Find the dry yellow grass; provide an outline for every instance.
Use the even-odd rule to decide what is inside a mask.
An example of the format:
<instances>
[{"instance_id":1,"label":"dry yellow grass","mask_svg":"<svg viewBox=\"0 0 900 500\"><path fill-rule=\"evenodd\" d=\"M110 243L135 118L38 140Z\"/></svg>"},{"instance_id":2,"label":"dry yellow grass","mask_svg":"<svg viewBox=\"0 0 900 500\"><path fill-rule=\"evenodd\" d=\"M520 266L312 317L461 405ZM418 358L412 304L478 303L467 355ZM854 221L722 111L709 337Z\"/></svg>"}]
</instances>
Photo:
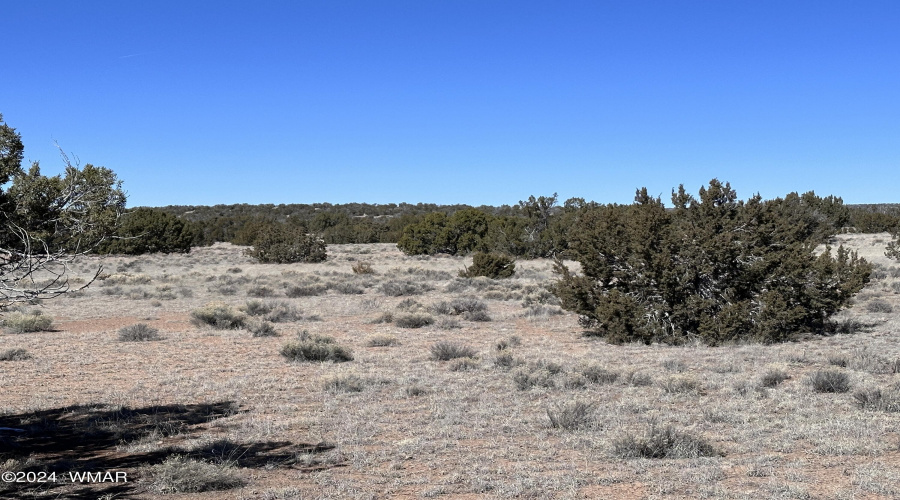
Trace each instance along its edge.
<instances>
[{"instance_id":1,"label":"dry yellow grass","mask_svg":"<svg viewBox=\"0 0 900 500\"><path fill-rule=\"evenodd\" d=\"M89 493L154 498L160 490L143 464L161 464L173 453L229 466L243 484L229 490L167 496L171 498L710 498L894 498L900 495L900 413L860 409L853 396L855 389L888 388L900 382L890 365L899 358L900 271L882 255L888 235L843 235L838 238L878 265L880 274L838 318L871 325L859 332L773 346L739 345L720 347L613 346L581 336L575 316L560 313L543 287L553 279L550 261L518 261L516 276L509 280L457 279L463 258L403 256L393 245L332 245L325 264L260 265L241 255L241 248L221 243L186 255L89 258L79 264L84 274L101 263L112 276L81 293L46 303L45 312L55 318L55 331L0 335L0 351L24 347L32 359L0 362L0 427L16 427L62 439L54 454L35 455L36 467L113 468L130 472L128 486L93 485ZM278 301L299 308L299 317L273 324L280 337L254 337L246 330L219 330L191 325L190 312L216 300L239 309L253 293L257 301ZM618 459L613 445L627 435L640 436L652 425L667 426L710 443L718 455L681 459ZM279 354L281 347L302 332L329 337L353 352L353 362L290 363ZM816 393L809 384L809 375L825 368L846 372L852 385L849 393ZM490 321L471 321L435 306L463 297L485 302ZM445 340L475 349L474 362L432 361L431 347ZM139 322L159 329L162 341L119 342L118 329ZM429 314L437 321L421 328L401 328L392 323L372 321L385 314ZM548 417L587 402L585 420L571 430L553 427ZM72 485L45 486L34 490L0 489L0 495L73 495ZM865 305L875 299L891 304L895 313L869 313ZM775 371L788 375L781 383L767 388L762 378ZM371 264L373 274L354 274L352 266L361 261ZM2 470L22 470L23 461L0 462ZM65 449L65 439L81 438L82 447ZM285 291L298 287L310 292L291 299ZM391 291L404 290L410 295L386 296L386 283ZM0 434L0 451L14 439ZM847 367L833 366L842 357Z\"/></svg>"}]
</instances>

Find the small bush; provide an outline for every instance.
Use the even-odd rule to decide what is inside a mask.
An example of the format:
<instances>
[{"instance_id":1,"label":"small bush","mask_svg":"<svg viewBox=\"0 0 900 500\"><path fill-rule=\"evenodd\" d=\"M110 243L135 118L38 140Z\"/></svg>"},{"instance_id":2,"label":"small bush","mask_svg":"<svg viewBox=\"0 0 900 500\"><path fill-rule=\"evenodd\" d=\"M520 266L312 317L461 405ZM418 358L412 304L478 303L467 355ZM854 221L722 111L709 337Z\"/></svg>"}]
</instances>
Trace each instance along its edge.
<instances>
[{"instance_id":1,"label":"small bush","mask_svg":"<svg viewBox=\"0 0 900 500\"><path fill-rule=\"evenodd\" d=\"M475 311L473 312L468 312L463 315L464 319L468 321L479 322L489 322L493 320L488 313L484 311Z\"/></svg>"},{"instance_id":2,"label":"small bush","mask_svg":"<svg viewBox=\"0 0 900 500\"><path fill-rule=\"evenodd\" d=\"M0 352L0 361L21 361L30 359L33 357L23 348L13 348Z\"/></svg>"},{"instance_id":3,"label":"small bush","mask_svg":"<svg viewBox=\"0 0 900 500\"><path fill-rule=\"evenodd\" d=\"M247 289L247 295L253 297L271 297L275 295L275 291L271 288L267 286L255 286Z\"/></svg>"},{"instance_id":4,"label":"small bush","mask_svg":"<svg viewBox=\"0 0 900 500\"><path fill-rule=\"evenodd\" d=\"M124 327L119 330L119 341L153 341L161 339L158 329L149 326L149 325L143 323L139 323L134 325Z\"/></svg>"},{"instance_id":5,"label":"small bush","mask_svg":"<svg viewBox=\"0 0 900 500\"><path fill-rule=\"evenodd\" d=\"M49 331L53 323L53 319L39 310L34 310L29 312L25 312L15 311L8 314L2 321L3 326L11 333L24 333L44 331Z\"/></svg>"},{"instance_id":6,"label":"small bush","mask_svg":"<svg viewBox=\"0 0 900 500\"><path fill-rule=\"evenodd\" d=\"M711 444L701 438L696 437L689 434L677 431L672 426L660 427L653 424L643 437L627 434L623 437L613 442L613 455L622 458L679 459L706 457L720 455Z\"/></svg>"},{"instance_id":7,"label":"small bush","mask_svg":"<svg viewBox=\"0 0 900 500\"><path fill-rule=\"evenodd\" d=\"M301 362L320 362L327 361L340 362L353 361L353 356L349 350L335 344L333 339L329 337L315 336L311 336L304 331L299 337L298 341L288 343L283 346L280 354L290 361Z\"/></svg>"},{"instance_id":8,"label":"small bush","mask_svg":"<svg viewBox=\"0 0 900 500\"><path fill-rule=\"evenodd\" d=\"M370 347L387 347L399 345L399 342L396 337L387 335L374 335L369 337L366 344Z\"/></svg>"},{"instance_id":9,"label":"small bush","mask_svg":"<svg viewBox=\"0 0 900 500\"><path fill-rule=\"evenodd\" d=\"M409 397L416 397L428 394L428 390L418 385L410 385L405 388L404 393Z\"/></svg>"},{"instance_id":10,"label":"small bush","mask_svg":"<svg viewBox=\"0 0 900 500\"><path fill-rule=\"evenodd\" d=\"M364 380L353 374L348 374L344 375L338 375L324 379L323 388L326 391L334 393L341 392L361 392L365 386Z\"/></svg>"},{"instance_id":11,"label":"small bush","mask_svg":"<svg viewBox=\"0 0 900 500\"><path fill-rule=\"evenodd\" d=\"M247 328L252 334L253 337L274 337L279 335L272 324L266 321L255 321L248 323Z\"/></svg>"},{"instance_id":12,"label":"small bush","mask_svg":"<svg viewBox=\"0 0 900 500\"><path fill-rule=\"evenodd\" d=\"M545 410L550 421L550 426L555 429L572 430L577 430L589 427L594 421L593 411L595 407L594 403L577 401L564 406Z\"/></svg>"},{"instance_id":13,"label":"small bush","mask_svg":"<svg viewBox=\"0 0 900 500\"><path fill-rule=\"evenodd\" d=\"M487 311L487 304L484 302L474 297L457 298L448 304L450 309L451 309L452 313L457 315L466 313L485 312Z\"/></svg>"},{"instance_id":14,"label":"small bush","mask_svg":"<svg viewBox=\"0 0 900 500\"><path fill-rule=\"evenodd\" d=\"M873 300L867 304L866 309L869 313L879 313L888 314L893 312L893 309L891 305L885 301L881 300Z\"/></svg>"},{"instance_id":15,"label":"small bush","mask_svg":"<svg viewBox=\"0 0 900 500\"><path fill-rule=\"evenodd\" d=\"M348 295L356 295L365 294L365 289L352 283L344 282L340 282L332 285L331 288L337 292L341 294Z\"/></svg>"},{"instance_id":16,"label":"small bush","mask_svg":"<svg viewBox=\"0 0 900 500\"><path fill-rule=\"evenodd\" d=\"M325 242L314 235L305 234L301 229L290 227L284 223L277 225L272 225L260 230L251 249L246 249L245 254L256 259L262 263L294 263L298 262L315 263L325 261L327 257Z\"/></svg>"},{"instance_id":17,"label":"small bush","mask_svg":"<svg viewBox=\"0 0 900 500\"><path fill-rule=\"evenodd\" d=\"M367 262L361 261L354 263L351 267L354 274L361 275L374 274L374 270L371 264Z\"/></svg>"},{"instance_id":18,"label":"small bush","mask_svg":"<svg viewBox=\"0 0 900 500\"><path fill-rule=\"evenodd\" d=\"M578 368L577 371L589 382L597 384L610 384L614 382L618 379L619 375L617 372L607 370L600 366L595 364L589 364Z\"/></svg>"},{"instance_id":19,"label":"small bush","mask_svg":"<svg viewBox=\"0 0 900 500\"><path fill-rule=\"evenodd\" d=\"M470 347L452 342L442 341L431 346L430 351L432 360L441 361L447 361L452 359L470 357L468 358L476 357L476 351Z\"/></svg>"},{"instance_id":20,"label":"small bush","mask_svg":"<svg viewBox=\"0 0 900 500\"><path fill-rule=\"evenodd\" d=\"M850 387L850 383L848 375L842 372L841 371L817 371L810 375L809 381L814 391L821 393L844 393L849 391Z\"/></svg>"},{"instance_id":21,"label":"small bush","mask_svg":"<svg viewBox=\"0 0 900 500\"><path fill-rule=\"evenodd\" d=\"M529 367L523 367L516 370L513 374L513 382L518 390L528 390L534 387L554 388L556 386L553 377L555 375L545 368L534 366Z\"/></svg>"},{"instance_id":22,"label":"small bush","mask_svg":"<svg viewBox=\"0 0 900 500\"><path fill-rule=\"evenodd\" d=\"M430 290L431 287L423 283L419 283L408 281L393 280L382 284L381 290L385 295L397 297L402 296L411 296L420 295Z\"/></svg>"},{"instance_id":23,"label":"small bush","mask_svg":"<svg viewBox=\"0 0 900 500\"><path fill-rule=\"evenodd\" d=\"M459 273L459 277L471 278L479 276L483 276L495 279L510 278L515 272L515 263L514 259L501 254L481 252L476 252L473 256L473 264Z\"/></svg>"},{"instance_id":24,"label":"small bush","mask_svg":"<svg viewBox=\"0 0 900 500\"><path fill-rule=\"evenodd\" d=\"M677 394L695 392L700 392L701 384L692 378L679 376L669 378L660 384L662 388L666 393Z\"/></svg>"},{"instance_id":25,"label":"small bush","mask_svg":"<svg viewBox=\"0 0 900 500\"><path fill-rule=\"evenodd\" d=\"M393 313L389 312L384 312L376 318L369 322L372 324L392 323L394 319Z\"/></svg>"},{"instance_id":26,"label":"small bush","mask_svg":"<svg viewBox=\"0 0 900 500\"><path fill-rule=\"evenodd\" d=\"M149 489L159 494L196 493L208 491L221 491L242 486L245 482L237 476L234 467L230 463L214 464L209 462L196 460L173 454L162 463L148 467L147 472L150 479L149 484Z\"/></svg>"},{"instance_id":27,"label":"small bush","mask_svg":"<svg viewBox=\"0 0 900 500\"><path fill-rule=\"evenodd\" d=\"M678 359L668 359L663 362L663 366L667 371L677 373L681 373L687 370L687 365L682 361Z\"/></svg>"},{"instance_id":28,"label":"small bush","mask_svg":"<svg viewBox=\"0 0 900 500\"><path fill-rule=\"evenodd\" d=\"M397 327L404 328L419 328L430 325L434 323L434 319L432 316L425 314L414 313L412 314L405 314L399 315L394 318L394 323Z\"/></svg>"},{"instance_id":29,"label":"small bush","mask_svg":"<svg viewBox=\"0 0 900 500\"><path fill-rule=\"evenodd\" d=\"M781 370L775 369L771 369L764 374L761 380L761 384L763 387L767 387L771 388L779 385L785 380L789 379L790 377L787 373Z\"/></svg>"},{"instance_id":30,"label":"small bush","mask_svg":"<svg viewBox=\"0 0 900 500\"><path fill-rule=\"evenodd\" d=\"M832 354L827 357L828 363L833 366L841 367L843 368L848 366L849 360L845 355L841 354Z\"/></svg>"},{"instance_id":31,"label":"small bush","mask_svg":"<svg viewBox=\"0 0 900 500\"><path fill-rule=\"evenodd\" d=\"M494 360L494 365L500 368L505 369L510 369L525 364L524 360L520 358L515 357L510 353L509 352L498 354Z\"/></svg>"},{"instance_id":32,"label":"small bush","mask_svg":"<svg viewBox=\"0 0 900 500\"><path fill-rule=\"evenodd\" d=\"M440 317L436 324L438 328L447 330L452 329L457 329L461 328L461 325L457 319L449 317Z\"/></svg>"},{"instance_id":33,"label":"small bush","mask_svg":"<svg viewBox=\"0 0 900 500\"><path fill-rule=\"evenodd\" d=\"M191 322L197 326L209 325L217 329L238 329L243 327L245 323L246 317L242 314L233 310L230 306L220 302L212 302L200 309L191 312L192 319Z\"/></svg>"},{"instance_id":34,"label":"small bush","mask_svg":"<svg viewBox=\"0 0 900 500\"><path fill-rule=\"evenodd\" d=\"M626 377L628 384L639 387L648 386L652 385L653 381L652 377L648 374L640 372L633 372Z\"/></svg>"},{"instance_id":35,"label":"small bush","mask_svg":"<svg viewBox=\"0 0 900 500\"><path fill-rule=\"evenodd\" d=\"M300 286L293 286L288 288L285 292L287 297L292 298L315 296L324 295L327 291L327 287L320 285L302 285Z\"/></svg>"},{"instance_id":36,"label":"small bush","mask_svg":"<svg viewBox=\"0 0 900 500\"><path fill-rule=\"evenodd\" d=\"M900 412L900 391L895 390L883 391L880 389L866 389L856 391L853 396L858 405L862 409L866 409L889 412Z\"/></svg>"},{"instance_id":37,"label":"small bush","mask_svg":"<svg viewBox=\"0 0 900 500\"><path fill-rule=\"evenodd\" d=\"M302 319L302 311L286 301L271 301L265 302L257 300L249 300L241 308L242 311L251 316L260 317L265 320L273 323L297 321Z\"/></svg>"},{"instance_id":38,"label":"small bush","mask_svg":"<svg viewBox=\"0 0 900 500\"><path fill-rule=\"evenodd\" d=\"M450 371L456 372L461 371L467 371L476 369L479 365L477 361L469 357L463 357L465 358L460 358L453 361L450 366Z\"/></svg>"}]
</instances>

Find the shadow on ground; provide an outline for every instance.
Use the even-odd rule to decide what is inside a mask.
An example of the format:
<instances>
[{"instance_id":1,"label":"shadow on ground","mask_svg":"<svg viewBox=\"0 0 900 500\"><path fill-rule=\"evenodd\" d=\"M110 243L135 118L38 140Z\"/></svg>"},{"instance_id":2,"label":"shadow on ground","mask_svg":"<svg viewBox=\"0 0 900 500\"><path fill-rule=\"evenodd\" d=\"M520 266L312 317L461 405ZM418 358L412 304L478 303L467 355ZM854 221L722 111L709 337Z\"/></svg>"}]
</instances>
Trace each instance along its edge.
<instances>
[{"instance_id":1,"label":"shadow on ground","mask_svg":"<svg viewBox=\"0 0 900 500\"><path fill-rule=\"evenodd\" d=\"M334 449L330 445L281 442L236 443L225 438L198 448L184 449L177 446L178 441L194 437L207 430L207 424L238 413L238 409L232 401L205 404L152 406L141 408L114 408L104 405L75 406L0 416L0 471L19 473L56 473L56 482L32 483L0 482L0 497L14 499L34 498L39 496L93 499L106 495L112 498L129 498L141 491L139 468L161 463L174 454L215 462L228 462L244 468L275 468L280 467L323 468L321 461L310 460L309 456ZM100 472L127 472L128 482L80 483L70 481L70 472ZM143 441L155 441L156 446L147 446L148 452L123 452L118 449L123 443L134 443ZM341 464L328 461L333 467Z\"/></svg>"}]
</instances>

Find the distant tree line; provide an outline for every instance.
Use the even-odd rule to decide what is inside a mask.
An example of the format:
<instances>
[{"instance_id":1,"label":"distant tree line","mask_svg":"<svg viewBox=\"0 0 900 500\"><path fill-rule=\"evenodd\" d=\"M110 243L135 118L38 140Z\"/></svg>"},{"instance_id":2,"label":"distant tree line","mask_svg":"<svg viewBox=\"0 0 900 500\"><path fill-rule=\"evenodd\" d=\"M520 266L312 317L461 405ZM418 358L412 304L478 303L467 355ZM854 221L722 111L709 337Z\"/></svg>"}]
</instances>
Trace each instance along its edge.
<instances>
[{"instance_id":1,"label":"distant tree line","mask_svg":"<svg viewBox=\"0 0 900 500\"><path fill-rule=\"evenodd\" d=\"M124 217L115 237L98 248L98 252L135 254L157 252L189 252L190 248L224 242L250 246L263 234L276 228L283 234L310 234L326 244L367 243L396 243L403 252L412 255L429 255L441 253L460 255L476 252L492 252L523 258L567 256L570 229L584 210L601 205L573 197L559 204L557 194L549 196L532 196L516 205L486 206L420 204L328 204L251 205L245 204L206 206L173 206L131 209ZM832 196L821 198L812 193L800 195L793 193L785 198L803 200L804 209L825 221L832 232L848 231L870 233L900 231L900 205L844 205L841 199Z\"/></svg>"}]
</instances>

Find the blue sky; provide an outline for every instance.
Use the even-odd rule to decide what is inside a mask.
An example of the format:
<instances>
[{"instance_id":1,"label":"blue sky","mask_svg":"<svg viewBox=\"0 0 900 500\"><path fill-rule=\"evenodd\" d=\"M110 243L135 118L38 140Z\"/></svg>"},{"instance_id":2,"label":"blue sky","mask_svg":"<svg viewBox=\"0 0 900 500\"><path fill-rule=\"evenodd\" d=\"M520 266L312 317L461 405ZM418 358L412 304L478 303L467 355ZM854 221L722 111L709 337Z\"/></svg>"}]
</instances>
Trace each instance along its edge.
<instances>
[{"instance_id":1,"label":"blue sky","mask_svg":"<svg viewBox=\"0 0 900 500\"><path fill-rule=\"evenodd\" d=\"M900 2L764 1L501 1L481 0L192 2L32 1L3 4L4 70L0 82L0 114L23 135L27 160L40 160L45 173L56 173L61 167L54 141L83 162L112 168L125 183L130 207L181 204L330 202L512 204L531 195L577 196L602 202L631 202L636 187L644 186L667 201L672 188L682 183L693 192L713 177L729 181L744 199L757 192L768 198L794 191L840 195L847 203L900 202Z\"/></svg>"}]
</instances>

